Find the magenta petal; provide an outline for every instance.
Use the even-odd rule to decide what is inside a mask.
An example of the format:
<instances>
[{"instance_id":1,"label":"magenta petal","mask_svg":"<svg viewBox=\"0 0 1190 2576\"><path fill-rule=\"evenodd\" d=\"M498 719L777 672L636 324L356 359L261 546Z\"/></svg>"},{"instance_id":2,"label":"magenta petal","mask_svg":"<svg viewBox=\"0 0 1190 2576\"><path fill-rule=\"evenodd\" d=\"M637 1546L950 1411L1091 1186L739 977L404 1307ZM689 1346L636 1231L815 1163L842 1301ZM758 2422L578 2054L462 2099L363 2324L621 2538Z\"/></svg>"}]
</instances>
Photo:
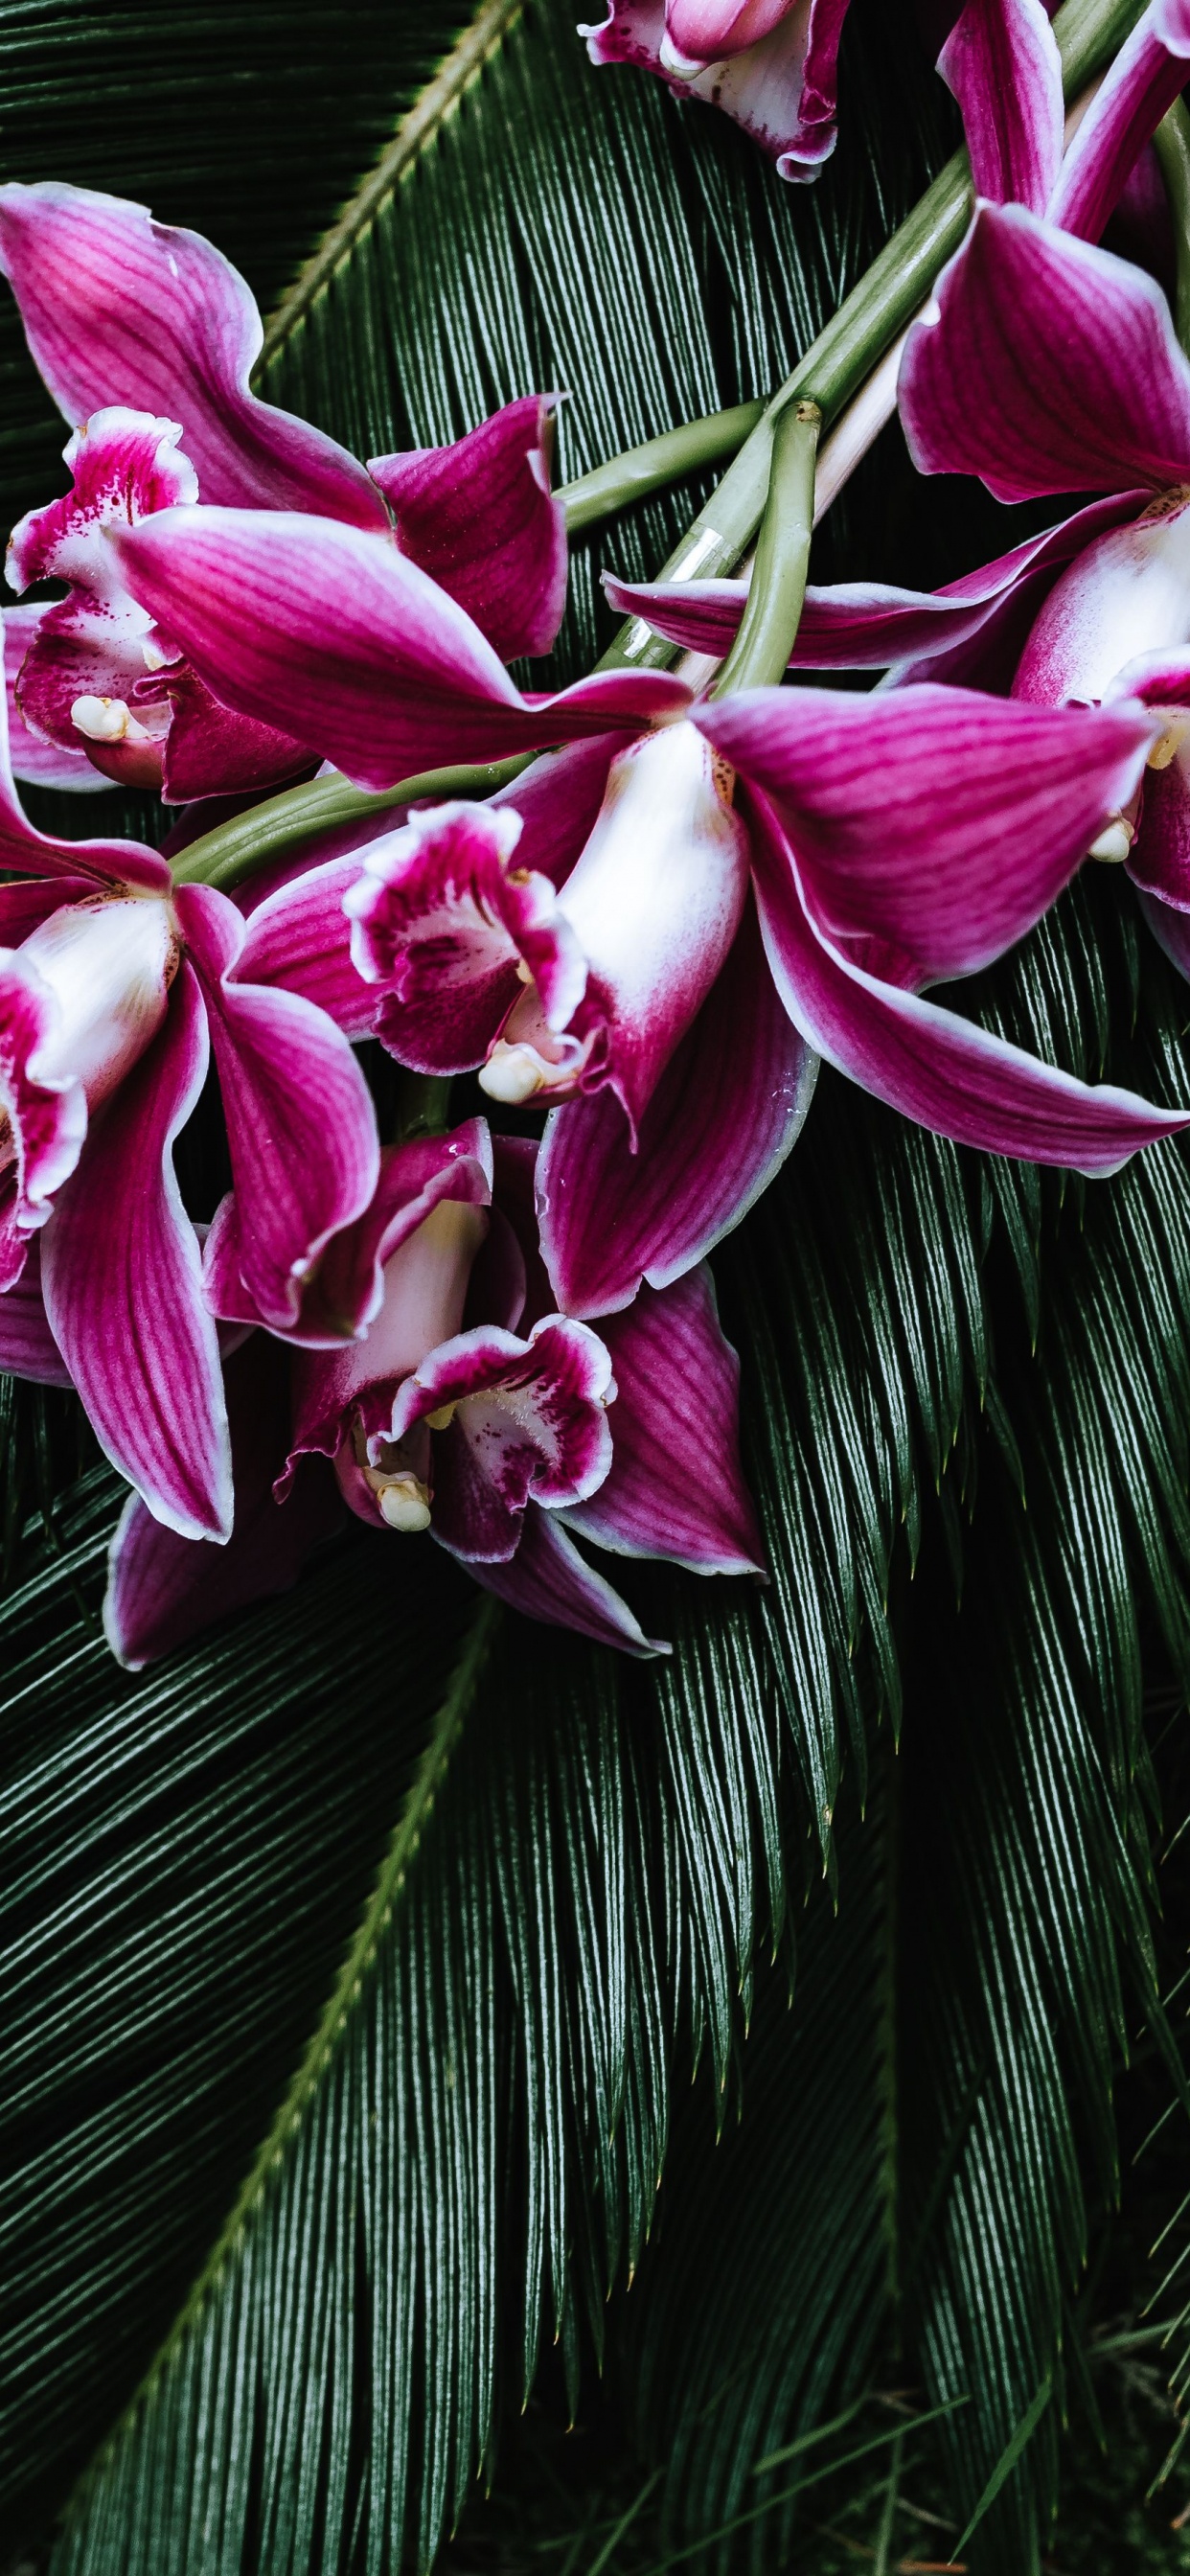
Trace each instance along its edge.
<instances>
[{"instance_id":1,"label":"magenta petal","mask_svg":"<svg viewBox=\"0 0 1190 2576\"><path fill-rule=\"evenodd\" d=\"M736 1225L770 1182L801 1132L818 1065L777 994L762 948L754 906L750 902L733 949L701 1013L659 1082L640 1126L638 1152L631 1152L627 1120L616 1096L607 1089L560 1108L550 1117L538 1160L537 1187L542 1247L559 1307L584 1318L603 1317L629 1304L645 1278L658 1289L685 1273Z\"/></svg>"},{"instance_id":2,"label":"magenta petal","mask_svg":"<svg viewBox=\"0 0 1190 2576\"><path fill-rule=\"evenodd\" d=\"M1190 1113L1162 1111L1136 1095L1109 1085L1088 1086L934 1004L883 982L846 961L815 929L776 836L758 832L758 898L769 961L791 1015L817 1050L863 1088L928 1129L964 1144L1100 1176L1116 1171L1138 1148L1190 1125Z\"/></svg>"},{"instance_id":3,"label":"magenta petal","mask_svg":"<svg viewBox=\"0 0 1190 2576\"><path fill-rule=\"evenodd\" d=\"M173 1167L173 1143L201 1092L208 1061L205 1015L193 972L184 960L172 988L168 1016L153 1043L91 1126L78 1166L60 1193L43 1241L43 1282L50 1325L103 1449L163 1523L186 1537L226 1537L232 1524L232 1497L225 1406L214 1322L203 1302L199 1242L184 1211Z\"/></svg>"},{"instance_id":4,"label":"magenta petal","mask_svg":"<svg viewBox=\"0 0 1190 2576\"><path fill-rule=\"evenodd\" d=\"M1091 242L1097 241L1140 155L1166 113L1185 85L1190 61L1190 7L1187 0L1153 0L1110 67L1076 133L1047 211L1051 222Z\"/></svg>"},{"instance_id":5,"label":"magenta petal","mask_svg":"<svg viewBox=\"0 0 1190 2576\"><path fill-rule=\"evenodd\" d=\"M531 396L512 402L451 446L372 459L369 470L393 508L400 550L425 570L467 611L503 661L548 652L555 639L564 609L568 562L564 511L550 491L553 397Z\"/></svg>"},{"instance_id":6,"label":"magenta petal","mask_svg":"<svg viewBox=\"0 0 1190 2576\"><path fill-rule=\"evenodd\" d=\"M553 1515L530 1503L523 1518L521 1539L513 1557L505 1562L470 1563L469 1571L485 1588L528 1617L573 1631L641 1658L671 1651L664 1641L647 1639L631 1611L603 1576L591 1569Z\"/></svg>"},{"instance_id":7,"label":"magenta petal","mask_svg":"<svg viewBox=\"0 0 1190 2576\"><path fill-rule=\"evenodd\" d=\"M1190 919L1187 907L1173 905L1143 888L1138 890L1139 905L1146 923L1162 949L1184 978L1190 981Z\"/></svg>"},{"instance_id":8,"label":"magenta petal","mask_svg":"<svg viewBox=\"0 0 1190 2576\"><path fill-rule=\"evenodd\" d=\"M16 794L9 757L8 690L0 715L0 870L45 877L55 875L76 878L85 873L105 883L122 882L166 890L172 881L168 865L143 844L122 840L69 841L38 832L25 817ZM4 618L25 616L30 612L8 611Z\"/></svg>"},{"instance_id":9,"label":"magenta petal","mask_svg":"<svg viewBox=\"0 0 1190 2576\"><path fill-rule=\"evenodd\" d=\"M36 1235L29 1239L27 1257L19 1280L0 1295L0 1370L19 1378L38 1383L67 1388L73 1384L46 1318L40 1272L40 1241Z\"/></svg>"},{"instance_id":10,"label":"magenta petal","mask_svg":"<svg viewBox=\"0 0 1190 2576\"><path fill-rule=\"evenodd\" d=\"M552 1507L586 1499L607 1476L613 1453L606 1408L615 1392L606 1348L585 1325L554 1315L544 1318L525 1341L495 1326L474 1328L432 1350L400 1387L392 1409L392 1437L399 1440L424 1418L448 1411L454 1416L434 1434L433 1528L443 1543L468 1560L505 1561L516 1549L523 1511L530 1498Z\"/></svg>"},{"instance_id":11,"label":"magenta petal","mask_svg":"<svg viewBox=\"0 0 1190 2576\"><path fill-rule=\"evenodd\" d=\"M372 1197L379 1169L379 1151L370 1096L348 1042L319 1009L299 995L240 981L236 970L246 927L233 904L213 889L194 885L177 889L176 913L202 981L223 1099L239 1217L244 1284L263 1320L283 1332L298 1319L304 1277L331 1235L360 1215Z\"/></svg>"},{"instance_id":12,"label":"magenta petal","mask_svg":"<svg viewBox=\"0 0 1190 2576\"><path fill-rule=\"evenodd\" d=\"M281 987L302 995L321 1008L350 1039L359 1040L371 1034L377 1003L376 990L365 983L350 959L350 925L343 909L345 896L360 879L362 851L356 850L305 871L267 897L249 916L238 972L244 982Z\"/></svg>"},{"instance_id":13,"label":"magenta petal","mask_svg":"<svg viewBox=\"0 0 1190 2576\"><path fill-rule=\"evenodd\" d=\"M1190 767L1181 752L1163 770L1146 773L1139 826L1127 863L1128 873L1138 888L1179 912L1190 913Z\"/></svg>"},{"instance_id":14,"label":"magenta petal","mask_svg":"<svg viewBox=\"0 0 1190 2576\"><path fill-rule=\"evenodd\" d=\"M968 0L938 59L938 69L961 106L976 196L998 205L1015 201L1043 215L1061 165L1064 123L1061 63L1057 43L1041 0Z\"/></svg>"},{"instance_id":15,"label":"magenta petal","mask_svg":"<svg viewBox=\"0 0 1190 2576\"><path fill-rule=\"evenodd\" d=\"M13 773L18 780L71 792L92 793L106 790L110 782L95 769L76 735L77 748L45 741L28 729L16 704L15 687L19 673L52 603L40 603L30 606L6 606L3 612L3 644L9 744Z\"/></svg>"},{"instance_id":16,"label":"magenta petal","mask_svg":"<svg viewBox=\"0 0 1190 2576\"><path fill-rule=\"evenodd\" d=\"M358 1379L376 1369L375 1342L362 1364L358 1354L343 1354L343 1343L365 1333L383 1302L383 1266L440 1202L449 1199L487 1208L492 1194L492 1149L486 1121L476 1118L446 1136L413 1138L404 1145L385 1149L375 1192L363 1213L331 1238L302 1285L300 1312L283 1337L302 1347L340 1352L326 1409L343 1410ZM217 1211L205 1245L204 1274L208 1302L219 1317L247 1322L260 1321L259 1312L244 1284L244 1255L235 1193L230 1193Z\"/></svg>"},{"instance_id":17,"label":"magenta petal","mask_svg":"<svg viewBox=\"0 0 1190 2576\"><path fill-rule=\"evenodd\" d=\"M689 693L678 679L659 672L599 672L555 697L532 702L521 697L492 648L458 603L387 541L328 519L201 508L172 510L110 537L136 595L160 619L216 694L266 723L278 722L360 785L380 789L441 765L487 762L687 705Z\"/></svg>"},{"instance_id":18,"label":"magenta petal","mask_svg":"<svg viewBox=\"0 0 1190 2576\"><path fill-rule=\"evenodd\" d=\"M511 806L523 826L517 845L517 866L547 878L558 889L570 874L593 828L603 802L611 762L624 745L621 733L583 738L546 752L487 800L493 810Z\"/></svg>"},{"instance_id":19,"label":"magenta petal","mask_svg":"<svg viewBox=\"0 0 1190 2576\"><path fill-rule=\"evenodd\" d=\"M587 963L549 878L533 874L521 864L519 818L511 798L502 805L455 802L413 813L404 827L361 852L363 867L343 903L351 925L351 956L360 976L376 992L375 1033L400 1061L422 1072L448 1074L480 1065L521 989L520 962L529 970L551 1026L565 1028L585 989Z\"/></svg>"},{"instance_id":20,"label":"magenta petal","mask_svg":"<svg viewBox=\"0 0 1190 2576\"><path fill-rule=\"evenodd\" d=\"M288 1361L282 1349L262 1336L253 1336L226 1362L225 1379L234 1474L235 1514L231 1538L225 1545L185 1538L154 1520L138 1497L130 1498L115 1532L109 1552L103 1627L119 1663L133 1670L174 1650L217 1621L254 1602L292 1589L313 1549L341 1525L344 1509L331 1473L321 1459L302 1460L285 1505L274 1502L271 1485L286 1453L289 1413Z\"/></svg>"},{"instance_id":21,"label":"magenta petal","mask_svg":"<svg viewBox=\"0 0 1190 2576\"><path fill-rule=\"evenodd\" d=\"M111 403L180 420L186 449L208 501L254 508L310 510L373 528L385 525L384 505L363 468L331 439L305 422L260 401L250 391L249 378L263 341L259 315L246 283L223 256L195 232L155 223L145 208L99 192L53 182L29 186L11 182L0 191L0 265L13 286L31 351L51 394L72 428Z\"/></svg>"},{"instance_id":22,"label":"magenta petal","mask_svg":"<svg viewBox=\"0 0 1190 2576\"><path fill-rule=\"evenodd\" d=\"M1128 263L1059 232L1019 207L978 207L967 242L938 282L939 320L913 326L901 370L898 399L910 450L920 471L976 473L1005 502L1074 490L1164 489L1190 478L1190 366L1177 345L1167 305L1156 283Z\"/></svg>"},{"instance_id":23,"label":"magenta petal","mask_svg":"<svg viewBox=\"0 0 1190 2576\"><path fill-rule=\"evenodd\" d=\"M604 1547L636 1556L663 1556L704 1574L759 1572L764 1552L739 1455L739 1360L720 1329L711 1273L702 1266L660 1292L643 1287L630 1309L600 1321L600 1335L611 1355L618 1395L612 1413L613 1455L610 1473L595 1495L566 1513L568 1527Z\"/></svg>"},{"instance_id":24,"label":"magenta petal","mask_svg":"<svg viewBox=\"0 0 1190 2576\"><path fill-rule=\"evenodd\" d=\"M1048 709L927 684L865 696L803 688L749 692L699 710L695 720L716 748L771 799L791 836L807 904L828 936L882 942L902 963L895 980L918 984L972 972L1024 936L1069 880L1105 821L1126 803L1142 773L1155 728L1137 709Z\"/></svg>"},{"instance_id":25,"label":"magenta petal","mask_svg":"<svg viewBox=\"0 0 1190 2576\"><path fill-rule=\"evenodd\" d=\"M595 64L629 62L659 73L674 93L720 107L776 162L782 178L811 180L834 148L838 45L848 0L792 0L792 6L740 8L737 0L690 0L697 13L675 21L673 0L667 13L663 0L609 0L608 18L599 25L579 27ZM702 56L702 45L726 27L736 32L708 58ZM680 24L699 42L685 58L675 28ZM670 39L683 69L674 70ZM749 26L761 31L750 38Z\"/></svg>"},{"instance_id":26,"label":"magenta petal","mask_svg":"<svg viewBox=\"0 0 1190 2576\"><path fill-rule=\"evenodd\" d=\"M162 795L167 803L180 804L220 794L276 788L310 767L310 752L284 731L226 707L184 662L165 671L152 689L169 708L170 720L162 751ZM133 704L134 714L145 715L149 689L138 689Z\"/></svg>"}]
</instances>

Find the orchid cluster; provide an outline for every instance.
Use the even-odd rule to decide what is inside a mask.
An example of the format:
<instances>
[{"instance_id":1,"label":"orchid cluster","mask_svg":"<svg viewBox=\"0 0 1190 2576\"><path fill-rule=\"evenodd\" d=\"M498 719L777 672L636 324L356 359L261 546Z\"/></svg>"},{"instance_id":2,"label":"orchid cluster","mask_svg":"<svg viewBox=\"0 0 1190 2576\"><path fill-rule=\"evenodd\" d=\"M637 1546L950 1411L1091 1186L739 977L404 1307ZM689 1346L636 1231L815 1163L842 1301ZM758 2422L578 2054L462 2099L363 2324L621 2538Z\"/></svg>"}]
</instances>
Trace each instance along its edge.
<instances>
[{"instance_id":1,"label":"orchid cluster","mask_svg":"<svg viewBox=\"0 0 1190 2576\"><path fill-rule=\"evenodd\" d=\"M604 669L553 694L519 689L507 666L554 643L567 589L566 515L551 482L554 398L517 399L452 446L358 461L250 390L261 327L246 285L209 244L116 199L58 185L0 188L0 252L40 374L69 423L70 491L24 518L8 546L11 587L59 586L5 620L6 724L0 780L0 1365L78 1391L101 1445L134 1489L113 1546L106 1631L126 1663L164 1652L213 1617L289 1583L347 1508L400 1546L426 1531L507 1602L639 1655L661 1650L583 1547L763 1578L764 1549L740 1465L737 1358L721 1331L707 1259L795 1146L823 1059L905 1116L960 1143L1104 1176L1190 1119L1116 1087L1078 1082L928 993L1000 958L1040 920L1088 857L1123 860L1158 939L1190 971L1190 373L1158 284L1096 242L1188 69L1190 0L1153 0L1065 149L1059 52L1040 0L969 0L940 61L964 111L978 207L904 353L899 402L921 470L978 473L1002 501L1092 491L1090 506L937 594L800 584L774 669L739 651L782 556L777 462L753 579L608 585L612 601L713 667ZM799 90L781 150L823 156L840 7L652 10L625 9L593 43L745 108L757 61ZM84 791L120 781L185 809L160 851L121 838L55 838L25 818L14 780ZM184 1206L173 1154L214 1062L232 1184L206 1226ZM267 869L220 887L203 871L204 838L228 812L289 811ZM416 1113L383 1134L365 1067L379 1046L404 1069ZM361 791L329 829L311 830L304 783L338 775ZM790 668L884 672L873 691L786 683Z\"/></svg>"}]
</instances>

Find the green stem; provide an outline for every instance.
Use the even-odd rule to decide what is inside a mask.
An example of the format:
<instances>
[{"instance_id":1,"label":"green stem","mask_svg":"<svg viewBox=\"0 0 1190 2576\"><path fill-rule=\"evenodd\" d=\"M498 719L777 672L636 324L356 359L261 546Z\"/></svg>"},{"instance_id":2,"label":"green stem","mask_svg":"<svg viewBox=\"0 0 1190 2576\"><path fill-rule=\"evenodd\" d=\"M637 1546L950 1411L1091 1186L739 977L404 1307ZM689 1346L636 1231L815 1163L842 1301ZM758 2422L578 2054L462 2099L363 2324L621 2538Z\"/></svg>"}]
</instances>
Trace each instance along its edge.
<instances>
[{"instance_id":1,"label":"green stem","mask_svg":"<svg viewBox=\"0 0 1190 2576\"><path fill-rule=\"evenodd\" d=\"M704 416L666 432L622 454L558 490L557 498L563 503L569 537L642 498L705 467L732 459L761 418L766 406L760 399Z\"/></svg>"},{"instance_id":2,"label":"green stem","mask_svg":"<svg viewBox=\"0 0 1190 2576\"><path fill-rule=\"evenodd\" d=\"M757 530L765 503L775 423L792 401L815 400L828 428L929 294L940 273L962 240L973 203L968 157L964 148L952 157L773 398L718 487L656 577L660 580L718 577L732 572ZM1067 0L1053 22L1062 57L1065 96L1077 95L1126 38L1142 12L1143 0ZM624 625L599 667L665 667L676 649L633 619Z\"/></svg>"},{"instance_id":3,"label":"green stem","mask_svg":"<svg viewBox=\"0 0 1190 2576\"><path fill-rule=\"evenodd\" d=\"M338 774L283 791L211 831L189 846L173 868L175 884L204 883L228 892L278 857L331 830L415 801L452 797L485 798L520 773L532 754L497 763L439 769L412 776L377 794L359 790Z\"/></svg>"},{"instance_id":4,"label":"green stem","mask_svg":"<svg viewBox=\"0 0 1190 2576\"><path fill-rule=\"evenodd\" d=\"M396 1142L403 1144L418 1136L433 1136L445 1133L449 1125L449 1108L452 1078L403 1072L399 1086Z\"/></svg>"},{"instance_id":5,"label":"green stem","mask_svg":"<svg viewBox=\"0 0 1190 2576\"><path fill-rule=\"evenodd\" d=\"M711 695L719 697L747 688L778 683L787 668L801 618L807 578L814 514L815 462L822 414L815 403L798 401L780 415L773 434L771 473L748 596L738 632L717 676Z\"/></svg>"},{"instance_id":6,"label":"green stem","mask_svg":"<svg viewBox=\"0 0 1190 2576\"><path fill-rule=\"evenodd\" d=\"M1154 142L1169 203L1176 253L1176 284L1174 314L1177 336L1182 349L1190 354L1190 114L1182 97L1176 100L1156 130Z\"/></svg>"}]
</instances>

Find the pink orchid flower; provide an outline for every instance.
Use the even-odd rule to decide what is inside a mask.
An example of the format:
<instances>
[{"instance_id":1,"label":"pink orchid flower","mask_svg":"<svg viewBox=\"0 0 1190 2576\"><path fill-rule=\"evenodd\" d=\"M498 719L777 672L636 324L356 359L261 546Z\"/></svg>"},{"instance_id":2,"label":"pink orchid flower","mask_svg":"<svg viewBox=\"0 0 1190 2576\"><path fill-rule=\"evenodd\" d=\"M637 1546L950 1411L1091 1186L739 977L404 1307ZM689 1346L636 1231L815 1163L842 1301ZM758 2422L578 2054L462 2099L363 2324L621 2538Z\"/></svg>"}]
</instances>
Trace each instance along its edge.
<instances>
[{"instance_id":1,"label":"pink orchid flower","mask_svg":"<svg viewBox=\"0 0 1190 2576\"><path fill-rule=\"evenodd\" d=\"M1106 493L1063 523L933 594L860 583L809 592L793 661L800 667L889 668L900 683L932 676L1006 690L1033 703L1091 705L1128 696L1151 706L1156 719L1144 788L1110 824L1096 855L1124 860L1159 938L1181 966L1190 965L1190 514L1190 366L1176 342L1165 298L1148 274L1094 246L1142 147L1185 81L1190 63L1189 0L1153 0L1101 86L1064 159L1060 63L1041 0L969 0L939 63L961 101L980 201L968 238L939 282L936 316L915 326L903 362L899 400L911 451L922 472L974 472L1005 502L1085 489ZM725 652L742 615L742 583L610 588L615 601L685 647Z\"/></svg>"},{"instance_id":2,"label":"pink orchid flower","mask_svg":"<svg viewBox=\"0 0 1190 2576\"><path fill-rule=\"evenodd\" d=\"M673 92L721 108L763 149L786 180L812 180L835 147L838 48L848 0L608 0L608 15L603 24L579 27L593 64L631 64L658 74Z\"/></svg>"},{"instance_id":3,"label":"pink orchid flower","mask_svg":"<svg viewBox=\"0 0 1190 2576\"><path fill-rule=\"evenodd\" d=\"M201 1094L212 1049L222 1087L232 1163L247 1216L240 1256L260 1311L282 1327L298 1312L303 1276L328 1239L369 1203L379 1152L369 1094L345 1036L309 1001L242 975L244 922L232 903L208 887L173 888L168 865L147 847L123 840L63 842L35 831L18 806L0 726L0 868L14 877L0 886L0 1366L52 1377L33 1281L21 1284L34 1251L51 1339L107 1453L165 1524L184 1534L226 1537L231 1521L230 1459L214 1322L203 1296L199 1239L184 1212L173 1165L173 1144Z\"/></svg>"},{"instance_id":4,"label":"pink orchid flower","mask_svg":"<svg viewBox=\"0 0 1190 2576\"><path fill-rule=\"evenodd\" d=\"M249 377L263 340L260 316L243 278L201 235L154 223L144 207L62 184L0 187L0 265L13 287L35 363L73 430L65 452L73 487L65 497L27 515L10 540L7 577L18 592L49 576L69 583L67 598L26 614L26 644L15 691L30 750L15 749L19 775L45 777L51 753L54 783L100 785L100 776L163 789L170 801L277 784L307 765L308 752L283 729L230 709L125 585L104 534L179 504L228 504L263 512L311 512L343 522L395 548L467 609L501 659L547 651L560 624L568 569L563 512L550 493L551 400L534 396L512 403L451 447L376 458L366 470L330 437L253 395Z\"/></svg>"},{"instance_id":5,"label":"pink orchid flower","mask_svg":"<svg viewBox=\"0 0 1190 2576\"><path fill-rule=\"evenodd\" d=\"M491 1138L484 1120L472 1120L447 1136L415 1140L386 1152L372 1206L323 1251L288 1339L296 1346L283 1429L276 1422L276 1369L256 1334L227 1367L251 1399L238 1442L245 1461L237 1489L237 1533L228 1552L184 1545L131 1503L114 1542L107 1631L123 1661L141 1662L216 1614L290 1582L326 1524L329 1480L366 1524L407 1537L427 1530L487 1587L526 1612L640 1654L657 1650L607 1581L578 1550L575 1534L619 1554L667 1557L700 1572L758 1573L761 1547L738 1456L738 1360L719 1329L710 1277L704 1270L594 1329L554 1312L533 1223L533 1144ZM211 1303L246 1321L234 1196L219 1213L206 1250ZM331 1345L327 1317L359 1323L366 1336L348 1347Z\"/></svg>"}]
</instances>

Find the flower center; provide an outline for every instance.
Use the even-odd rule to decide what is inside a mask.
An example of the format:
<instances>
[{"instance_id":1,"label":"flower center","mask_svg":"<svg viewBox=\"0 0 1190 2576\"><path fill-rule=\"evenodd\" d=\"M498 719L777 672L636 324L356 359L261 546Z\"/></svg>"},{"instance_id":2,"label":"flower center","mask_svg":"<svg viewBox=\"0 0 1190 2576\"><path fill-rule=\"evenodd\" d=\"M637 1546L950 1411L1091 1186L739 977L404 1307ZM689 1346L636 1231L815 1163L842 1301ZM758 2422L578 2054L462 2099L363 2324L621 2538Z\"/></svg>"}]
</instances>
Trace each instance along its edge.
<instances>
[{"instance_id":1,"label":"flower center","mask_svg":"<svg viewBox=\"0 0 1190 2576\"><path fill-rule=\"evenodd\" d=\"M369 1460L364 1429L357 1423L352 1437L357 1462L387 1526L403 1534L418 1534L431 1526L431 1489L428 1472L428 1441L417 1443L418 1455L413 1455L413 1443L406 1441L383 1444L378 1463Z\"/></svg>"}]
</instances>

